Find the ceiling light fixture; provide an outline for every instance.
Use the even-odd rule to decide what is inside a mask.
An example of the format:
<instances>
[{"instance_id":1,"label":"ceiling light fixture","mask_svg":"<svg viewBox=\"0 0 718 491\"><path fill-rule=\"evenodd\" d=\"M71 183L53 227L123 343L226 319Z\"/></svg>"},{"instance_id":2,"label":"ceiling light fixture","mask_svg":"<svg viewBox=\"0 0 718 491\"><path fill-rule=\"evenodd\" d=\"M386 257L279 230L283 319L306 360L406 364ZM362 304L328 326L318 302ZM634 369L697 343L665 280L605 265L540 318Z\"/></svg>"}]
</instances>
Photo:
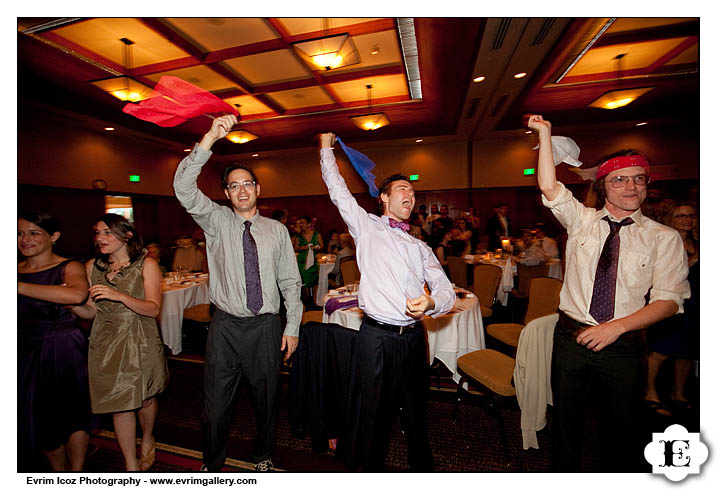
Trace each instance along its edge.
<instances>
[{"instance_id":1,"label":"ceiling light fixture","mask_svg":"<svg viewBox=\"0 0 718 491\"><path fill-rule=\"evenodd\" d=\"M514 75L514 78L519 79L524 77L528 74L525 72L521 72Z\"/></svg>"},{"instance_id":2,"label":"ceiling light fixture","mask_svg":"<svg viewBox=\"0 0 718 491\"><path fill-rule=\"evenodd\" d=\"M233 142L234 143L241 144L249 142L258 138L258 136L248 131L244 130L235 130L227 134L225 138ZM241 123L241 104L233 104L237 109L237 118L238 122L237 124Z\"/></svg>"},{"instance_id":3,"label":"ceiling light fixture","mask_svg":"<svg viewBox=\"0 0 718 491\"><path fill-rule=\"evenodd\" d=\"M359 54L350 35L346 33L330 35L330 19L323 19L325 36L302 41L294 42L292 45L300 56L311 65L324 70L330 70L360 63L360 59Z\"/></svg>"},{"instance_id":4,"label":"ceiling light fixture","mask_svg":"<svg viewBox=\"0 0 718 491\"><path fill-rule=\"evenodd\" d=\"M116 129L113 127L105 127L104 129L107 131L113 131Z\"/></svg>"},{"instance_id":5,"label":"ceiling light fixture","mask_svg":"<svg viewBox=\"0 0 718 491\"><path fill-rule=\"evenodd\" d=\"M139 102L150 97L153 91L152 88L128 76L120 76L92 81L91 83L106 92L122 101L129 102ZM131 73L132 69L132 46L134 42L126 38L119 39L123 44L123 67L126 73Z\"/></svg>"},{"instance_id":6,"label":"ceiling light fixture","mask_svg":"<svg viewBox=\"0 0 718 491\"><path fill-rule=\"evenodd\" d=\"M637 123L636 126L640 126L647 125L647 122L639 122L641 123Z\"/></svg>"},{"instance_id":7,"label":"ceiling light fixture","mask_svg":"<svg viewBox=\"0 0 718 491\"><path fill-rule=\"evenodd\" d=\"M474 82L478 83L484 81L486 77L484 76L479 76L475 78L474 77L473 82Z\"/></svg>"},{"instance_id":8,"label":"ceiling light fixture","mask_svg":"<svg viewBox=\"0 0 718 491\"><path fill-rule=\"evenodd\" d=\"M371 52L369 52L373 55L376 55L380 53L380 48L378 44L375 44L372 48Z\"/></svg>"},{"instance_id":9,"label":"ceiling light fixture","mask_svg":"<svg viewBox=\"0 0 718 491\"><path fill-rule=\"evenodd\" d=\"M364 130L369 131L376 130L391 123L385 113L382 112L378 113L371 113L371 93L372 85L366 85L368 96L368 102L369 114L351 117L351 118L355 125Z\"/></svg>"},{"instance_id":10,"label":"ceiling light fixture","mask_svg":"<svg viewBox=\"0 0 718 491\"><path fill-rule=\"evenodd\" d=\"M640 88L610 91L604 94L592 102L588 107L594 107L606 109L614 109L626 106L631 103L644 94L653 89L653 87L648 87L644 88Z\"/></svg>"},{"instance_id":11,"label":"ceiling light fixture","mask_svg":"<svg viewBox=\"0 0 718 491\"><path fill-rule=\"evenodd\" d=\"M423 139L418 139L417 138L416 143L420 143L423 142Z\"/></svg>"}]
</instances>

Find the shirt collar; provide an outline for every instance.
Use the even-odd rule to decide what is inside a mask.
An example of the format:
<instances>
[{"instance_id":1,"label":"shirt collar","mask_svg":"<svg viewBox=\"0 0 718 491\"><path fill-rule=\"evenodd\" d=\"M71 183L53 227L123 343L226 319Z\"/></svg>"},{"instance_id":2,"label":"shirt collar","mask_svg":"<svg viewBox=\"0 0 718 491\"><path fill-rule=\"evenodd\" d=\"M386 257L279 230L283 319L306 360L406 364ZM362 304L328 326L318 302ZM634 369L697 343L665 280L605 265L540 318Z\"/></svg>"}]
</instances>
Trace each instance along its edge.
<instances>
[{"instance_id":1,"label":"shirt collar","mask_svg":"<svg viewBox=\"0 0 718 491\"><path fill-rule=\"evenodd\" d=\"M240 215L235 213L235 214L241 221L243 225L245 221L249 221L254 225L255 225L260 216L258 209L255 214L250 219L246 219Z\"/></svg>"},{"instance_id":2,"label":"shirt collar","mask_svg":"<svg viewBox=\"0 0 718 491\"><path fill-rule=\"evenodd\" d=\"M640 208L630 215L628 217L632 218L635 224L636 224L640 227L644 227L646 218L642 213ZM607 216L613 221L619 222L621 221L611 214L605 207L597 212L597 217L599 220L606 216Z\"/></svg>"}]
</instances>

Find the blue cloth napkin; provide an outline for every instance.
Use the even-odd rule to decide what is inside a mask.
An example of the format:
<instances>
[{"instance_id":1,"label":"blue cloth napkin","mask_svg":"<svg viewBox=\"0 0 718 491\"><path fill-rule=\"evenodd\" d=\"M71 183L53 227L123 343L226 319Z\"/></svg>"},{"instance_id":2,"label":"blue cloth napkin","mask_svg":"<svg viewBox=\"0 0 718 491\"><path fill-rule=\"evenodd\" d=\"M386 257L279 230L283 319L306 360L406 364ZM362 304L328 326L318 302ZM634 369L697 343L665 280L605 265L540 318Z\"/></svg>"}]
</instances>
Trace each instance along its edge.
<instances>
[{"instance_id":1,"label":"blue cloth napkin","mask_svg":"<svg viewBox=\"0 0 718 491\"><path fill-rule=\"evenodd\" d=\"M375 183L375 177L370 171L377 165L367 157L367 156L360 152L345 145L343 141L338 137L336 137L336 141L338 142L357 172L368 186L370 195L375 198L379 196L379 191Z\"/></svg>"}]
</instances>

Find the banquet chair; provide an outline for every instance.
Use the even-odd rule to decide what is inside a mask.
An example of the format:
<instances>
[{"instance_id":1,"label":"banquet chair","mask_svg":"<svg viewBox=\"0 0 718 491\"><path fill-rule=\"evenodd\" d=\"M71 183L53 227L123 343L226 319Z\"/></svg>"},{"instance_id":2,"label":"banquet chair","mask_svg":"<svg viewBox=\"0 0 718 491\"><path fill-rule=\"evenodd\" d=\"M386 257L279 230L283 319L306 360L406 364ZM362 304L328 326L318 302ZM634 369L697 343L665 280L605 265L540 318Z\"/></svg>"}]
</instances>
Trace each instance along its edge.
<instances>
[{"instance_id":1,"label":"banquet chair","mask_svg":"<svg viewBox=\"0 0 718 491\"><path fill-rule=\"evenodd\" d=\"M511 462L504 419L501 410L501 403L507 398L517 397L516 388L514 378L516 359L501 352L490 349L482 349L465 354L458 358L457 365L460 378L457 389L453 418L455 424L458 420L462 397L476 396L488 406L488 410L496 420L503 447L505 462L510 467ZM546 321L552 321L554 325L558 316L554 318L541 317L532 320L525 326L529 329L540 329ZM487 389L480 392L468 392L463 386L467 384L479 384L479 389ZM529 349L533 345L529 344Z\"/></svg>"},{"instance_id":2,"label":"banquet chair","mask_svg":"<svg viewBox=\"0 0 718 491\"><path fill-rule=\"evenodd\" d=\"M502 275L502 270L500 266L485 264L479 264L474 267L473 290L479 301L482 318L492 317L493 313L493 306L495 302L497 289Z\"/></svg>"},{"instance_id":3,"label":"banquet chair","mask_svg":"<svg viewBox=\"0 0 718 491\"><path fill-rule=\"evenodd\" d=\"M304 312L302 316L301 324L303 325L309 322L316 322L323 323L323 310L310 310Z\"/></svg>"},{"instance_id":4,"label":"banquet chair","mask_svg":"<svg viewBox=\"0 0 718 491\"><path fill-rule=\"evenodd\" d=\"M546 277L532 279L530 285L530 290L527 309L523 324L515 323L504 323L490 324L486 329L487 334L492 337L513 348L514 353L518 345L518 342L521 332L528 323L535 319L552 314L558 311L562 282L558 279Z\"/></svg>"},{"instance_id":5,"label":"banquet chair","mask_svg":"<svg viewBox=\"0 0 718 491\"><path fill-rule=\"evenodd\" d=\"M203 353L206 345L207 335L209 327L214 311L214 306L208 303L204 304L199 304L185 309L183 313L182 342L183 352L190 353L190 352Z\"/></svg>"},{"instance_id":6,"label":"banquet chair","mask_svg":"<svg viewBox=\"0 0 718 491\"><path fill-rule=\"evenodd\" d=\"M448 256L446 259L448 264L450 280L457 286L463 288L468 289L469 287L467 279L467 264L462 257Z\"/></svg>"},{"instance_id":7,"label":"banquet chair","mask_svg":"<svg viewBox=\"0 0 718 491\"><path fill-rule=\"evenodd\" d=\"M353 283L360 281L360 272L356 260L353 259L349 260L340 262L340 268L342 279L343 284L345 285Z\"/></svg>"},{"instance_id":8,"label":"banquet chair","mask_svg":"<svg viewBox=\"0 0 718 491\"><path fill-rule=\"evenodd\" d=\"M533 266L528 266L520 263L517 265L518 287L513 289L511 293L515 298L525 299L529 297L529 292L531 281L535 278L548 276L549 268L549 264L545 263Z\"/></svg>"},{"instance_id":9,"label":"banquet chair","mask_svg":"<svg viewBox=\"0 0 718 491\"><path fill-rule=\"evenodd\" d=\"M328 285L330 289L334 289L343 285L344 284L343 279L341 273L341 265L348 261L356 261L356 256L352 255L350 256L346 256L342 257L339 261L339 265L340 271L337 273L336 278L332 278L331 273L328 279Z\"/></svg>"}]
</instances>

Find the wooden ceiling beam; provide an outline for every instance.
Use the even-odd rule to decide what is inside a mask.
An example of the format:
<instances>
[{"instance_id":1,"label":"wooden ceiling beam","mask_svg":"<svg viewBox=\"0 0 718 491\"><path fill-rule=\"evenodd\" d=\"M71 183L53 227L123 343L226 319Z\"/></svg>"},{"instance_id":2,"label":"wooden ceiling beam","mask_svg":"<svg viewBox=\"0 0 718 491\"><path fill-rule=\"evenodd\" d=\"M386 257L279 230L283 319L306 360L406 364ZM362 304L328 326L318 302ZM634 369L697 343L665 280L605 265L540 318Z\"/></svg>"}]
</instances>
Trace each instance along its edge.
<instances>
[{"instance_id":1,"label":"wooden ceiling beam","mask_svg":"<svg viewBox=\"0 0 718 491\"><path fill-rule=\"evenodd\" d=\"M607 33L597 40L592 48L604 47L623 44L631 44L686 37L698 35L700 28L700 24L698 20L670 25L665 25L625 32Z\"/></svg>"}]
</instances>

